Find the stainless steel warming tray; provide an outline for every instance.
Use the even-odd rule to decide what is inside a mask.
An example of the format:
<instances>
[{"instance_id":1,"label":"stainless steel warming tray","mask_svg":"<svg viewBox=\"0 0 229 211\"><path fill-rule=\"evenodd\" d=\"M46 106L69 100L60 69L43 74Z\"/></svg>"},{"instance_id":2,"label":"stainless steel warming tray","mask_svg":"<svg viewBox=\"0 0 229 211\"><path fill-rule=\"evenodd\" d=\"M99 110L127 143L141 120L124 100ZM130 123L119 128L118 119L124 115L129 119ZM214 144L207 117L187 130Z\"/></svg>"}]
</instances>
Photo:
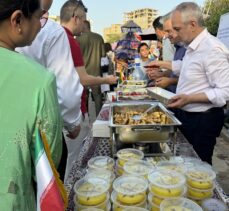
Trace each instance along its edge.
<instances>
[{"instance_id":1,"label":"stainless steel warming tray","mask_svg":"<svg viewBox=\"0 0 229 211\"><path fill-rule=\"evenodd\" d=\"M117 103L111 104L110 110L109 125L111 127L113 135L117 137L119 141L127 143L132 143L141 142L145 143L160 142L165 142L169 140L171 135L176 131L177 126L181 125L181 122L175 118L175 116L169 111L159 102L138 102L140 103L134 102L130 102L126 103ZM134 111L142 113L146 110L153 105L153 109L149 113L157 112L161 112L166 115L166 124L159 123L135 124L116 124L114 120L116 114L121 114L125 115L126 113Z\"/></svg>"}]
</instances>

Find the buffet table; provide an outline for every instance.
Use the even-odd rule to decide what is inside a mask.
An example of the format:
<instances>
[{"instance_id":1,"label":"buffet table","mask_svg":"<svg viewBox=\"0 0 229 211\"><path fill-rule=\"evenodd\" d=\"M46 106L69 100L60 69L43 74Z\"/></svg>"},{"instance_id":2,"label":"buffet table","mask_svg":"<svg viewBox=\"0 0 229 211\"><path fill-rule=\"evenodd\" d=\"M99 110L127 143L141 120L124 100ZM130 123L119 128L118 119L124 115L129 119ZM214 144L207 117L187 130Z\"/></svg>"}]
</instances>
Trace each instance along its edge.
<instances>
[{"instance_id":1,"label":"buffet table","mask_svg":"<svg viewBox=\"0 0 229 211\"><path fill-rule=\"evenodd\" d=\"M86 174L87 165L88 159L89 161L92 157L99 156L108 156L112 157L111 146L111 139L109 138L93 137L92 130L85 140L79 156L79 160L74 163L73 167L70 172L68 179L65 185L67 189L69 196L69 205L67 210L72 211L74 210L74 184ZM174 137L176 142L176 146L175 151L175 155L178 156L183 155L183 156L199 158L195 152L191 147L187 148L188 143L184 136L178 131ZM229 205L229 199L223 191L219 184L218 184L216 180L216 187L215 191L214 198L218 198L228 205ZM109 118L109 105L105 104L97 118L97 120L102 120L107 121ZM171 140L171 143L168 143L168 146L173 146L174 140Z\"/></svg>"}]
</instances>

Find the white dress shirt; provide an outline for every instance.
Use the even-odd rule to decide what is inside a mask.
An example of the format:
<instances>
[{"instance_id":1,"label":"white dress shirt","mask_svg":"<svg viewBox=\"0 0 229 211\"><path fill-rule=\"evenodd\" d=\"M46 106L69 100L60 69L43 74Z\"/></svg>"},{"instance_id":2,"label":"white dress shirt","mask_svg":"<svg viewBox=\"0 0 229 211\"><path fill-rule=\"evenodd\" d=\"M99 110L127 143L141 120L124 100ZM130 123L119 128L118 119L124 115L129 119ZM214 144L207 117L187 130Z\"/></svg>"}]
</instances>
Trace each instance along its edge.
<instances>
[{"instance_id":1,"label":"white dress shirt","mask_svg":"<svg viewBox=\"0 0 229 211\"><path fill-rule=\"evenodd\" d=\"M205 28L191 43L187 48L185 56L182 61L176 61L172 62L172 68L175 73L180 74L176 92L176 94L192 94L205 93L211 103L195 103L186 105L182 109L186 111L195 112L202 112L207 110L213 107L221 107L225 105L227 100L229 100L229 50L215 37L208 33L208 32Z\"/></svg>"},{"instance_id":2,"label":"white dress shirt","mask_svg":"<svg viewBox=\"0 0 229 211\"><path fill-rule=\"evenodd\" d=\"M173 44L171 44L171 43L169 39L170 38L164 37L162 40L162 47L163 45L162 52L162 57L163 61L172 61L174 57L175 51L176 50Z\"/></svg>"},{"instance_id":3,"label":"white dress shirt","mask_svg":"<svg viewBox=\"0 0 229 211\"><path fill-rule=\"evenodd\" d=\"M44 28L42 28L33 42L31 46L15 49L19 52L32 58L44 66L52 72L53 72L56 77L57 87L58 100L60 105L61 112L64 123L64 125L67 130L73 128L75 124L75 126L80 124L81 116L81 97L83 89L82 85L80 83L79 77L73 64L71 52L69 43L68 38L64 29L60 25L49 19L46 24Z\"/></svg>"}]
</instances>

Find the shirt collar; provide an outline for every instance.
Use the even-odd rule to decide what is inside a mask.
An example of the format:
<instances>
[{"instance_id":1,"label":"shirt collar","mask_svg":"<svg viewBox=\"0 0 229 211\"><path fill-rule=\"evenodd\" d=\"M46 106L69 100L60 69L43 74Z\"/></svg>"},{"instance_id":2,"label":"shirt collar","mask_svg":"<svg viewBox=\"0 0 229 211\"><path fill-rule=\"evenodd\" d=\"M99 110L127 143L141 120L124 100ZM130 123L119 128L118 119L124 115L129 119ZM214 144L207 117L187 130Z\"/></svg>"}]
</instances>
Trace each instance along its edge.
<instances>
[{"instance_id":1,"label":"shirt collar","mask_svg":"<svg viewBox=\"0 0 229 211\"><path fill-rule=\"evenodd\" d=\"M165 34L162 39L163 40L167 39L168 38Z\"/></svg>"},{"instance_id":2,"label":"shirt collar","mask_svg":"<svg viewBox=\"0 0 229 211\"><path fill-rule=\"evenodd\" d=\"M67 28L63 26L63 27L68 35L73 36L74 36L72 32Z\"/></svg>"},{"instance_id":3,"label":"shirt collar","mask_svg":"<svg viewBox=\"0 0 229 211\"><path fill-rule=\"evenodd\" d=\"M198 46L202 41L208 34L208 33L207 29L204 29L193 41L189 44L188 48L193 49L191 50L196 50Z\"/></svg>"}]
</instances>

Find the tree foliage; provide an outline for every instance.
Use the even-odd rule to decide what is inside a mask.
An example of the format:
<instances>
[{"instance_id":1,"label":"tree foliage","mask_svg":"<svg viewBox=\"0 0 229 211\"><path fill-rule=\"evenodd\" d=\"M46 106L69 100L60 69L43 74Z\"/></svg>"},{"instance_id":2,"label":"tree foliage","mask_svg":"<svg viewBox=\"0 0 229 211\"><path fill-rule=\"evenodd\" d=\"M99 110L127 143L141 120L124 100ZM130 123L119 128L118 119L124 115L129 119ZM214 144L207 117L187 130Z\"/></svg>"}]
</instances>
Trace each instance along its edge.
<instances>
[{"instance_id":1,"label":"tree foliage","mask_svg":"<svg viewBox=\"0 0 229 211\"><path fill-rule=\"evenodd\" d=\"M210 33L214 35L216 35L218 30L220 19L221 15L222 15L229 12L229 0L206 0L205 5L205 9L204 11L205 15L208 11L208 15L205 20L205 25Z\"/></svg>"},{"instance_id":2,"label":"tree foliage","mask_svg":"<svg viewBox=\"0 0 229 211\"><path fill-rule=\"evenodd\" d=\"M106 42L113 43L121 39L123 35L124 34L111 34L107 35L107 37Z\"/></svg>"}]
</instances>

